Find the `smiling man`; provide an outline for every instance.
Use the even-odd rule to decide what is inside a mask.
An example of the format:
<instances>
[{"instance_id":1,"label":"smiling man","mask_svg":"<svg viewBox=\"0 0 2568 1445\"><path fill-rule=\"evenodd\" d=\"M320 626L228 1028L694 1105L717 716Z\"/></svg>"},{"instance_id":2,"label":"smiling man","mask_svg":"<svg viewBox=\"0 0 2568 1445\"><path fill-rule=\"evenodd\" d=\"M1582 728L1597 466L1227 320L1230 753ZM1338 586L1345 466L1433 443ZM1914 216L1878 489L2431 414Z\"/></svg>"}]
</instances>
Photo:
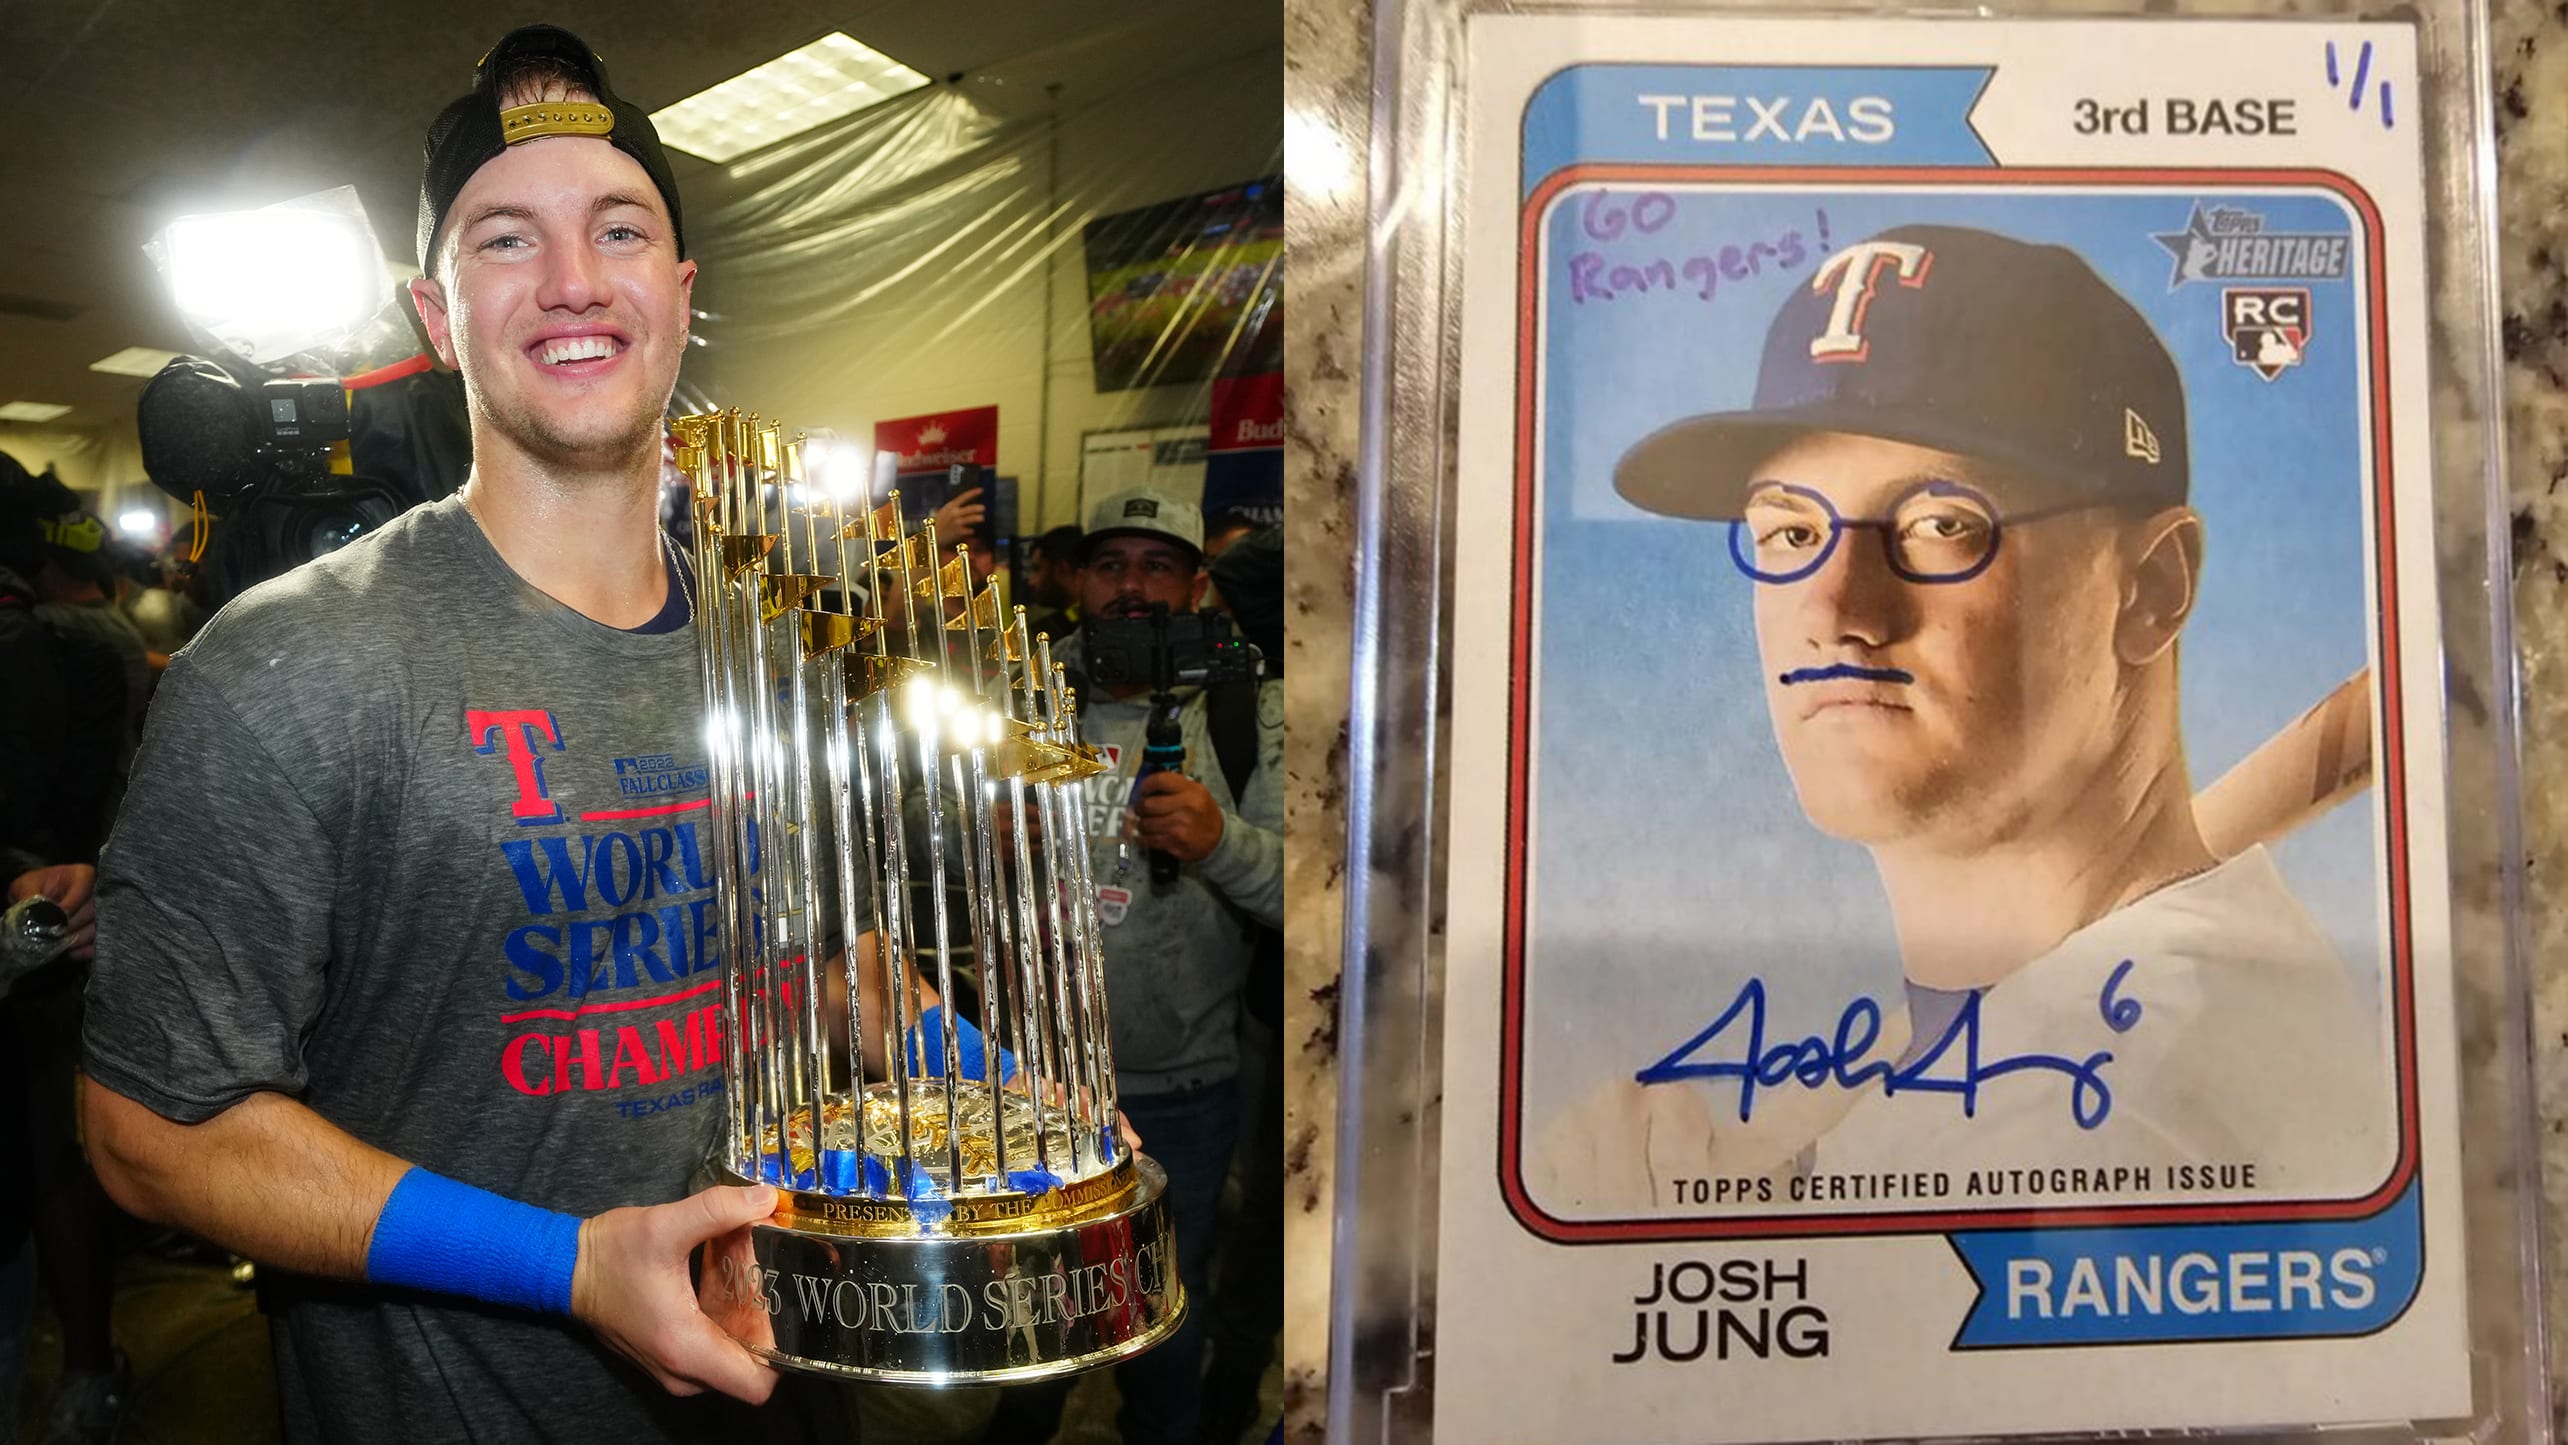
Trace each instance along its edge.
<instances>
[{"instance_id":1,"label":"smiling man","mask_svg":"<svg viewBox=\"0 0 2568 1445\"><path fill-rule=\"evenodd\" d=\"M101 874L100 947L87 1033L89 1143L104 1182L135 1213L183 1227L259 1261L289 1438L456 1440L732 1438L749 1425L718 1394L763 1401L776 1377L697 1312L686 1264L695 1243L770 1212L766 1188L684 1191L721 1119L719 941L701 812L704 737L686 577L656 525L663 417L686 345L692 282L674 179L645 115L612 93L603 65L567 32L534 26L504 37L428 133L412 297L440 358L463 373L475 468L461 492L238 598L169 668ZM622 783L649 779L653 807L635 807Z\"/></svg>"},{"instance_id":2,"label":"smiling man","mask_svg":"<svg viewBox=\"0 0 2568 1445\"><path fill-rule=\"evenodd\" d=\"M2206 528L2191 504L2186 402L2176 364L2146 319L2073 252L1970 229L1912 225L1839 250L1787 298L1768 331L1752 405L1678 420L1631 446L1616 469L1616 490L1645 510L1719 525L1714 551L1750 580L1763 690L1780 756L1811 825L1868 850L1888 901L1906 997L1848 1072L1879 1062L1903 1071L1892 1086L1770 1078L1743 1126L1729 1040L1692 1040L1568 1117L1539 1161L1553 1198L1648 1206L1678 1174L2100 1164L2151 1166L2256 1163L2260 1184L2309 1189L2368 1179L2386 1123L2376 1028L2345 967L2261 846L2216 859L2196 823L2179 710L2179 639L2199 596ZM1967 1114L1955 1092L1897 1085L1965 1077L1972 1049L1985 1065L2051 1059L1984 1078ZM1834 938L1829 898L1803 898L1814 941ZM1776 1021L1773 1040L1835 1030L1823 1019Z\"/></svg>"}]
</instances>

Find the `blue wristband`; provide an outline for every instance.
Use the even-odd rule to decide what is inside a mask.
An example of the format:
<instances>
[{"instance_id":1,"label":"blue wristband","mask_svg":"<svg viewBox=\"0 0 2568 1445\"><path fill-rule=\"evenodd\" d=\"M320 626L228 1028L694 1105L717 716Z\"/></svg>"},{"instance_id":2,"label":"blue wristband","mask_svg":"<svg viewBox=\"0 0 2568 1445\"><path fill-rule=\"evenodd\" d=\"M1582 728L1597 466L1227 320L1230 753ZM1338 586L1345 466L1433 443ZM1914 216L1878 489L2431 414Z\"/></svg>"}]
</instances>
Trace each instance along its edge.
<instances>
[{"instance_id":1,"label":"blue wristband","mask_svg":"<svg viewBox=\"0 0 2568 1445\"><path fill-rule=\"evenodd\" d=\"M911 1034L909 1048L911 1072L914 1076L935 1078L944 1076L943 1020L949 1015L943 1004L929 1008ZM968 1018L954 1018L961 1078L979 1082L987 1078L983 1034ZM1018 1067L1012 1053L1002 1047L998 1052L1002 1083L1011 1082Z\"/></svg>"},{"instance_id":2,"label":"blue wristband","mask_svg":"<svg viewBox=\"0 0 2568 1445\"><path fill-rule=\"evenodd\" d=\"M371 1282L429 1290L552 1314L569 1315L581 1224L579 1217L523 1204L414 1166L401 1178L377 1218L365 1269Z\"/></svg>"}]
</instances>

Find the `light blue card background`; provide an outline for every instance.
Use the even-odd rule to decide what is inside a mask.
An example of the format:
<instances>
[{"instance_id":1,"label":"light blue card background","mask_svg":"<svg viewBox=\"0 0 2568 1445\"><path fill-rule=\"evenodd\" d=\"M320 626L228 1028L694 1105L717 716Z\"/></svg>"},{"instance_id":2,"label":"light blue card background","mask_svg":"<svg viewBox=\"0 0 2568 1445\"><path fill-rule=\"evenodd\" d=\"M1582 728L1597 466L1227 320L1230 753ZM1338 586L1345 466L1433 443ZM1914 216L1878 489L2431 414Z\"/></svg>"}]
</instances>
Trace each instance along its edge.
<instances>
[{"instance_id":1,"label":"light blue card background","mask_svg":"<svg viewBox=\"0 0 2568 1445\"><path fill-rule=\"evenodd\" d=\"M1897 997L1899 975L1887 908L1867 852L1817 832L1800 812L1770 730L1750 623L1750 583L1730 565L1723 525L1661 518L1633 509L1611 491L1613 465L1630 443L1678 416L1749 404L1765 328L1789 287L1808 283L1823 252L1906 223L1961 224L2075 249L2149 318L2178 360L2189 404L2193 502L2205 519L2207 547L2200 602L2182 640L2182 718L2193 785L2205 786L2368 661L2359 378L2354 280L2308 282L2313 328L2305 362L2269 382L2230 359L2216 281L2170 289L2174 259L2152 234L2182 232L2197 200L2258 211L2268 231L2349 232L2350 211L2327 194L1946 192L1933 194L1774 189L1721 193L1658 187L1673 203L1654 232L1600 243L1588 229L1650 186L1571 189L1545 221L1540 634L1533 913L1526 967L1528 1122L1534 1126L1599 1084L1656 1060L1720 1013L1750 976L1766 979L1774 1036L1825 1031L1854 996ZM2381 876L2368 792L2276 845L2276 861L2365 987L2376 990L2382 951L2374 903ZM1635 267L1779 239L1798 229L1809 256L1720 286L1708 302L1691 286L1573 302L1567 268L1580 251ZM1592 212L1585 197L1600 189L1613 199Z\"/></svg>"}]
</instances>

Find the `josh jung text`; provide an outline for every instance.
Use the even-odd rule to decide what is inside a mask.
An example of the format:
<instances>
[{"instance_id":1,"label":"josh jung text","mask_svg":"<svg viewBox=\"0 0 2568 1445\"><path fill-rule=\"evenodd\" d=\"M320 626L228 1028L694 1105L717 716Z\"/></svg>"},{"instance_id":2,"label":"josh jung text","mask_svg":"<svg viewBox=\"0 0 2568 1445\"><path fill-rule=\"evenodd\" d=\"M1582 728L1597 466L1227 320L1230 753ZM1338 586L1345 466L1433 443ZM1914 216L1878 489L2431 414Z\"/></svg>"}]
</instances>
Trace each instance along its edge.
<instances>
[{"instance_id":1,"label":"josh jung text","mask_svg":"<svg viewBox=\"0 0 2568 1445\"><path fill-rule=\"evenodd\" d=\"M1808 1260L1733 1259L1714 1264L1697 1260L1653 1261L1647 1288L1633 1297L1634 1315L1630 1342L1609 1358L1618 1366L1656 1361L1673 1362L1825 1358L1830 1348L1829 1321L1824 1310L1810 1303Z\"/></svg>"}]
</instances>

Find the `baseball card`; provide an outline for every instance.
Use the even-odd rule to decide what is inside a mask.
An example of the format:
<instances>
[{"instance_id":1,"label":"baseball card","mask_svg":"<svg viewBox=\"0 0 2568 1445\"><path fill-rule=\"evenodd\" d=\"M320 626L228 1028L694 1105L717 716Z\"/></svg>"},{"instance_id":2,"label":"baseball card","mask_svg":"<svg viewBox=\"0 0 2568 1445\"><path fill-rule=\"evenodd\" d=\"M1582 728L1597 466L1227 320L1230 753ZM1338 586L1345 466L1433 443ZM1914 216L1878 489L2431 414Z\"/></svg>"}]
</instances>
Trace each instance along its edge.
<instances>
[{"instance_id":1,"label":"baseball card","mask_svg":"<svg viewBox=\"0 0 2568 1445\"><path fill-rule=\"evenodd\" d=\"M2463 1270L2428 379L2427 219L2414 29L2347 20L1678 18L1478 14L1462 29L1459 380L1434 1419L1449 1442L1718 1442L2342 1425L2459 1418L2473 1409Z\"/></svg>"}]
</instances>

